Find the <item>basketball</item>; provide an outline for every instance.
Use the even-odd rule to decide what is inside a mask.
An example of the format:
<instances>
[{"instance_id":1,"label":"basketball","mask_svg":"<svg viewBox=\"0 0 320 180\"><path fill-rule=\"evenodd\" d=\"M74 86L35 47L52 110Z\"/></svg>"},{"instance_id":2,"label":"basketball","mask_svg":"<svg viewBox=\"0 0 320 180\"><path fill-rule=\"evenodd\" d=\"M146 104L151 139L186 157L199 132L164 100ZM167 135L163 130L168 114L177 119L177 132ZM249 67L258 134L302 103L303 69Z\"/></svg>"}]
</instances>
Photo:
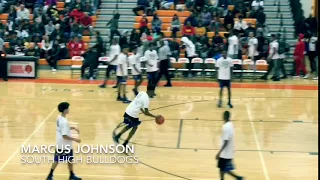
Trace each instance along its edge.
<instances>
[{"instance_id":1,"label":"basketball","mask_svg":"<svg viewBox=\"0 0 320 180\"><path fill-rule=\"evenodd\" d=\"M163 116L160 115L157 119L156 117L156 120L155 120L158 125L159 125L163 124L165 120Z\"/></svg>"}]
</instances>

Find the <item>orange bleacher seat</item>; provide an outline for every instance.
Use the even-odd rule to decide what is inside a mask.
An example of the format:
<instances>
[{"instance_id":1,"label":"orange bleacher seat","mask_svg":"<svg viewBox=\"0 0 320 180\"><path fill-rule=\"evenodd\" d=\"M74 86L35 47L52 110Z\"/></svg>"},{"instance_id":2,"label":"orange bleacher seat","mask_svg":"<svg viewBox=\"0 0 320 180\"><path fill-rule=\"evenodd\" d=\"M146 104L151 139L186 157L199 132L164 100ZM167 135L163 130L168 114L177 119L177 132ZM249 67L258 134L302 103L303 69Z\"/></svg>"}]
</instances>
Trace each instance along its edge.
<instances>
[{"instance_id":1,"label":"orange bleacher seat","mask_svg":"<svg viewBox=\"0 0 320 180\"><path fill-rule=\"evenodd\" d=\"M162 23L171 23L172 19L172 17L159 17L162 21ZM142 18L142 16L137 16L136 18L136 22L139 23ZM187 17L179 17L181 23L185 23L184 22ZM153 19L153 17L147 17L148 21L149 22L151 23Z\"/></svg>"},{"instance_id":2,"label":"orange bleacher seat","mask_svg":"<svg viewBox=\"0 0 320 180\"><path fill-rule=\"evenodd\" d=\"M60 8L64 8L65 3L63 2L57 2L57 6L55 7Z\"/></svg>"},{"instance_id":3,"label":"orange bleacher seat","mask_svg":"<svg viewBox=\"0 0 320 180\"><path fill-rule=\"evenodd\" d=\"M3 20L8 20L8 18L9 14L5 13L4 14L0 14L0 19Z\"/></svg>"},{"instance_id":4,"label":"orange bleacher seat","mask_svg":"<svg viewBox=\"0 0 320 180\"><path fill-rule=\"evenodd\" d=\"M85 43L89 43L90 41L90 36L83 36L82 39Z\"/></svg>"},{"instance_id":5,"label":"orange bleacher seat","mask_svg":"<svg viewBox=\"0 0 320 180\"><path fill-rule=\"evenodd\" d=\"M159 17L170 17L172 18L174 14L176 14L180 17L186 17L190 16L191 12L187 11L183 11L169 10L159 10L156 12Z\"/></svg>"}]
</instances>

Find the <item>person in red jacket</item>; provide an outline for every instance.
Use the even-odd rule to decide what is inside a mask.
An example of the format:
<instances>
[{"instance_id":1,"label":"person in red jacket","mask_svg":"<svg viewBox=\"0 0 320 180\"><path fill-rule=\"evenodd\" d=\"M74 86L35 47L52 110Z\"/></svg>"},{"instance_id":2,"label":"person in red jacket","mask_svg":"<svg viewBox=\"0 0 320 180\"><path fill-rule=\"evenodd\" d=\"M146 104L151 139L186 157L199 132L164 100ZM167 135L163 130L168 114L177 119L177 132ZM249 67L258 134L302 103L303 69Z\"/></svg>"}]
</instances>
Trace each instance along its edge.
<instances>
[{"instance_id":1,"label":"person in red jacket","mask_svg":"<svg viewBox=\"0 0 320 180\"><path fill-rule=\"evenodd\" d=\"M146 14L144 14L141 19L140 22L140 28L139 26L140 34L141 37L142 33L146 32L146 31L148 28L148 20Z\"/></svg>"},{"instance_id":2,"label":"person in red jacket","mask_svg":"<svg viewBox=\"0 0 320 180\"><path fill-rule=\"evenodd\" d=\"M296 68L296 77L300 77L300 71L302 70L305 76L304 78L308 78L308 76L305 64L304 62L305 44L303 40L304 39L304 35L303 34L299 34L299 38L297 43L296 44L294 52L294 57Z\"/></svg>"},{"instance_id":3,"label":"person in red jacket","mask_svg":"<svg viewBox=\"0 0 320 180\"><path fill-rule=\"evenodd\" d=\"M186 25L186 26L183 27L182 35L184 36L191 37L189 36L194 36L195 34L195 29L192 25L191 27L191 23L189 20Z\"/></svg>"},{"instance_id":4,"label":"person in red jacket","mask_svg":"<svg viewBox=\"0 0 320 180\"><path fill-rule=\"evenodd\" d=\"M83 41L81 40L76 36L75 35L74 40L73 40L68 43L68 46L70 57L77 56L81 56L85 51L85 45Z\"/></svg>"},{"instance_id":5,"label":"person in red jacket","mask_svg":"<svg viewBox=\"0 0 320 180\"><path fill-rule=\"evenodd\" d=\"M90 32L90 36L91 36L93 32L92 19L89 15L88 17L88 13L85 13L84 18L83 16L80 20L80 31L83 32L83 30L89 30Z\"/></svg>"},{"instance_id":6,"label":"person in red jacket","mask_svg":"<svg viewBox=\"0 0 320 180\"><path fill-rule=\"evenodd\" d=\"M74 9L74 10L70 12L69 16L72 18L73 18L77 21L78 21L82 18L84 17L84 13L79 9Z\"/></svg>"}]
</instances>

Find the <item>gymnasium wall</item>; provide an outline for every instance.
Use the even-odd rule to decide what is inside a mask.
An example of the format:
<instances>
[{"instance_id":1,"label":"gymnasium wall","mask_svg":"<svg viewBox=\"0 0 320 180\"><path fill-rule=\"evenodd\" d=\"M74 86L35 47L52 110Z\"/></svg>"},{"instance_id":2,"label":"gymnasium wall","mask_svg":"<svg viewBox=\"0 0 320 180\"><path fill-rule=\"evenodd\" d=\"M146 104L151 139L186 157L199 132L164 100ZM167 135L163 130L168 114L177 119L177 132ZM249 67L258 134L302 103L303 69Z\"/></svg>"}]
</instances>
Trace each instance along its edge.
<instances>
[{"instance_id":1,"label":"gymnasium wall","mask_svg":"<svg viewBox=\"0 0 320 180\"><path fill-rule=\"evenodd\" d=\"M316 6L315 5L315 1L319 1L317 0L300 0L300 1L302 5L302 10L304 11L304 15L306 18L310 16L309 15L314 13L313 10Z\"/></svg>"}]
</instances>

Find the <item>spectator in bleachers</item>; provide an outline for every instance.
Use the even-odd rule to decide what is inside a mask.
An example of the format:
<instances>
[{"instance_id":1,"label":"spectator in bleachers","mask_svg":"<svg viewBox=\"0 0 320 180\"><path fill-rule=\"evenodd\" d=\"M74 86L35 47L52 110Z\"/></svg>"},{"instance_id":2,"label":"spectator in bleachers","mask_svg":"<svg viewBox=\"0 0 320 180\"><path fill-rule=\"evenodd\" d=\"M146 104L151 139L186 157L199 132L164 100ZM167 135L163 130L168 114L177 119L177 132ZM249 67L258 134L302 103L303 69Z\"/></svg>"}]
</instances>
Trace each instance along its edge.
<instances>
[{"instance_id":1,"label":"spectator in bleachers","mask_svg":"<svg viewBox=\"0 0 320 180\"><path fill-rule=\"evenodd\" d=\"M26 47L24 45L22 40L20 39L18 39L16 45L13 47L14 51L14 55L21 56L23 56L26 49Z\"/></svg>"},{"instance_id":2,"label":"spectator in bleachers","mask_svg":"<svg viewBox=\"0 0 320 180\"><path fill-rule=\"evenodd\" d=\"M131 31L129 43L130 45L130 49L134 49L134 47L139 45L140 43L140 36L138 32L137 33L136 29L134 29Z\"/></svg>"},{"instance_id":3,"label":"spectator in bleachers","mask_svg":"<svg viewBox=\"0 0 320 180\"><path fill-rule=\"evenodd\" d=\"M240 48L239 39L237 35L236 36L236 32L232 31L229 33L228 44L228 57L229 57L233 59L238 59L238 53Z\"/></svg>"},{"instance_id":4,"label":"spectator in bleachers","mask_svg":"<svg viewBox=\"0 0 320 180\"><path fill-rule=\"evenodd\" d=\"M234 16L232 12L233 11L228 11L227 14L224 19L224 29L225 27L226 31L230 32L229 31L234 28L234 24L235 24L234 20Z\"/></svg>"},{"instance_id":5,"label":"spectator in bleachers","mask_svg":"<svg viewBox=\"0 0 320 180\"><path fill-rule=\"evenodd\" d=\"M156 32L161 32L162 26L162 20L157 16L159 15L155 14L153 15L152 26L152 30Z\"/></svg>"},{"instance_id":6,"label":"spectator in bleachers","mask_svg":"<svg viewBox=\"0 0 320 180\"><path fill-rule=\"evenodd\" d=\"M261 9L260 7L256 15L257 23L261 25L264 25L266 21L266 16L264 12L264 10L261 6Z\"/></svg>"},{"instance_id":7,"label":"spectator in bleachers","mask_svg":"<svg viewBox=\"0 0 320 180\"><path fill-rule=\"evenodd\" d=\"M4 37L5 33L5 25L2 25L4 24L0 22L0 37Z\"/></svg>"},{"instance_id":8,"label":"spectator in bleachers","mask_svg":"<svg viewBox=\"0 0 320 180\"><path fill-rule=\"evenodd\" d=\"M21 4L19 9L17 11L17 16L15 20L16 22L16 24L20 24L21 21L29 21L30 12L29 11L27 8L25 8L24 4Z\"/></svg>"},{"instance_id":9,"label":"spectator in bleachers","mask_svg":"<svg viewBox=\"0 0 320 180\"><path fill-rule=\"evenodd\" d=\"M258 59L259 57L258 44L258 40L255 36L254 32L250 32L249 34L249 38L248 45L249 46L248 51L248 56L251 60L255 61L260 59Z\"/></svg>"},{"instance_id":10,"label":"spectator in bleachers","mask_svg":"<svg viewBox=\"0 0 320 180\"><path fill-rule=\"evenodd\" d=\"M184 26L186 26L189 21L191 24L191 26L196 27L198 24L196 17L193 13L191 14L190 15L190 16L185 19Z\"/></svg>"},{"instance_id":11,"label":"spectator in bleachers","mask_svg":"<svg viewBox=\"0 0 320 180\"><path fill-rule=\"evenodd\" d=\"M188 21L184 27L183 26L182 35L184 36L191 37L195 35L195 28L190 24L192 23Z\"/></svg>"},{"instance_id":12,"label":"spectator in bleachers","mask_svg":"<svg viewBox=\"0 0 320 180\"><path fill-rule=\"evenodd\" d=\"M173 40L168 40L169 46L172 53L172 57L173 57L177 60L179 58L180 52L180 47L179 43L176 42L176 38L173 38Z\"/></svg>"},{"instance_id":13,"label":"spectator in bleachers","mask_svg":"<svg viewBox=\"0 0 320 180\"><path fill-rule=\"evenodd\" d=\"M28 47L25 53L25 56L32 56L40 58L40 54L39 49L37 46L36 47L34 43L30 43L29 42Z\"/></svg>"},{"instance_id":14,"label":"spectator in bleachers","mask_svg":"<svg viewBox=\"0 0 320 180\"><path fill-rule=\"evenodd\" d=\"M57 23L60 19L59 20L60 16L59 18L60 15L58 9L56 9L56 6L49 6L48 10L47 8L47 13L52 21L55 23Z\"/></svg>"},{"instance_id":15,"label":"spectator in bleachers","mask_svg":"<svg viewBox=\"0 0 320 180\"><path fill-rule=\"evenodd\" d=\"M171 36L175 38L176 36L177 38L177 32L179 32L181 27L181 23L179 18L176 13L175 15L174 13L174 15L171 22L171 28L172 34Z\"/></svg>"},{"instance_id":16,"label":"spectator in bleachers","mask_svg":"<svg viewBox=\"0 0 320 180\"><path fill-rule=\"evenodd\" d=\"M70 12L72 10L79 9L83 9L83 4L81 0L77 0L75 1L71 1L73 2L70 8Z\"/></svg>"},{"instance_id":17,"label":"spectator in bleachers","mask_svg":"<svg viewBox=\"0 0 320 180\"><path fill-rule=\"evenodd\" d=\"M69 13L69 15L70 17L77 21L78 21L82 18L84 17L84 12L81 11L81 9L77 9L77 8L73 10Z\"/></svg>"},{"instance_id":18,"label":"spectator in bleachers","mask_svg":"<svg viewBox=\"0 0 320 180\"><path fill-rule=\"evenodd\" d=\"M130 39L130 32L126 30L122 32L122 35L119 40L119 44L121 48L125 46L126 47L130 46L129 45Z\"/></svg>"},{"instance_id":19,"label":"spectator in bleachers","mask_svg":"<svg viewBox=\"0 0 320 180\"><path fill-rule=\"evenodd\" d=\"M55 28L52 33L51 33L49 37L50 37L51 40L58 40L64 38L64 36L63 32L60 27L60 24L56 24L55 27Z\"/></svg>"},{"instance_id":20,"label":"spectator in bleachers","mask_svg":"<svg viewBox=\"0 0 320 180\"><path fill-rule=\"evenodd\" d=\"M68 46L70 57L77 56L79 56L84 53L85 49L84 43L81 39L80 41L76 35L73 40L68 43Z\"/></svg>"},{"instance_id":21,"label":"spectator in bleachers","mask_svg":"<svg viewBox=\"0 0 320 180\"><path fill-rule=\"evenodd\" d=\"M57 4L57 0L46 0L45 3L46 6L50 7L51 6L55 6Z\"/></svg>"},{"instance_id":22,"label":"spectator in bleachers","mask_svg":"<svg viewBox=\"0 0 320 180\"><path fill-rule=\"evenodd\" d=\"M35 10L33 11L35 16L39 15L37 14L39 11L40 8L42 10L45 4L45 0L36 0L33 8Z\"/></svg>"},{"instance_id":23,"label":"spectator in bleachers","mask_svg":"<svg viewBox=\"0 0 320 180\"><path fill-rule=\"evenodd\" d=\"M70 36L72 37L76 36L80 37L82 36L82 32L80 28L80 26L77 20L73 20L73 23L71 25L71 29Z\"/></svg>"},{"instance_id":24,"label":"spectator in bleachers","mask_svg":"<svg viewBox=\"0 0 320 180\"><path fill-rule=\"evenodd\" d=\"M206 29L203 25L201 21L197 24L199 25L195 28L195 34L196 36L200 41L201 37L207 36L206 35Z\"/></svg>"},{"instance_id":25,"label":"spectator in bleachers","mask_svg":"<svg viewBox=\"0 0 320 180\"><path fill-rule=\"evenodd\" d=\"M57 69L57 63L59 59L60 49L59 41L55 40L53 44L52 48L49 52L47 57L46 55L46 59L49 65L52 69L52 70L54 73Z\"/></svg>"},{"instance_id":26,"label":"spectator in bleachers","mask_svg":"<svg viewBox=\"0 0 320 180\"><path fill-rule=\"evenodd\" d=\"M84 17L80 19L80 32L83 32L83 30L89 30L90 32L90 36L91 36L93 32L93 28L92 23L93 23L92 18L87 14L89 13L85 13L85 16Z\"/></svg>"},{"instance_id":27,"label":"spectator in bleachers","mask_svg":"<svg viewBox=\"0 0 320 180\"><path fill-rule=\"evenodd\" d=\"M308 18L305 20L305 24L307 25L307 29L312 33L313 32L317 32L317 20L311 13Z\"/></svg>"},{"instance_id":28,"label":"spectator in bleachers","mask_svg":"<svg viewBox=\"0 0 320 180\"><path fill-rule=\"evenodd\" d=\"M213 17L212 16L208 10L207 8L204 8L201 14L201 20L203 24L205 27L209 26Z\"/></svg>"},{"instance_id":29,"label":"spectator in bleachers","mask_svg":"<svg viewBox=\"0 0 320 180\"><path fill-rule=\"evenodd\" d=\"M234 28L239 35L242 36L245 32L245 31L248 27L247 22L244 20L242 15L240 15L239 18L239 20L235 22Z\"/></svg>"},{"instance_id":30,"label":"spectator in bleachers","mask_svg":"<svg viewBox=\"0 0 320 180\"><path fill-rule=\"evenodd\" d=\"M8 15L8 19L14 19L15 20L17 16L17 13L15 8L14 5L11 5L9 11Z\"/></svg>"},{"instance_id":31,"label":"spectator in bleachers","mask_svg":"<svg viewBox=\"0 0 320 180\"><path fill-rule=\"evenodd\" d=\"M64 40L63 38L58 40L59 42L60 50L58 56L58 60L69 58L69 55L65 40L65 39Z\"/></svg>"},{"instance_id":32,"label":"spectator in bleachers","mask_svg":"<svg viewBox=\"0 0 320 180\"><path fill-rule=\"evenodd\" d=\"M216 31L214 36L212 38L212 46L214 51L219 52L217 51L222 51L224 48L224 44L223 39L220 35L218 31Z\"/></svg>"},{"instance_id":33,"label":"spectator in bleachers","mask_svg":"<svg viewBox=\"0 0 320 180\"><path fill-rule=\"evenodd\" d=\"M70 40L69 39L71 32L71 27L70 22L72 22L72 21L71 17L70 19L68 18L64 18L62 22L61 23L61 27L59 27L63 30L64 36L64 37L66 40Z\"/></svg>"},{"instance_id":34,"label":"spectator in bleachers","mask_svg":"<svg viewBox=\"0 0 320 180\"><path fill-rule=\"evenodd\" d=\"M147 0L138 0L137 3L137 7L133 8L133 12L134 12L136 16L139 16L138 11L144 11L144 14L147 14L148 13L147 10L150 6L149 1Z\"/></svg>"},{"instance_id":35,"label":"spectator in bleachers","mask_svg":"<svg viewBox=\"0 0 320 180\"><path fill-rule=\"evenodd\" d=\"M216 32L214 31L220 31L220 27L221 21L219 16L214 16L216 17L213 17L212 21L211 19L210 28L209 26L210 31Z\"/></svg>"},{"instance_id":36,"label":"spectator in bleachers","mask_svg":"<svg viewBox=\"0 0 320 180\"><path fill-rule=\"evenodd\" d=\"M121 37L121 35L119 31L118 30L118 26L120 15L121 14L118 13L114 14L113 18L106 24L107 27L110 26L110 42L112 42L114 35L116 35L120 37Z\"/></svg>"},{"instance_id":37,"label":"spectator in bleachers","mask_svg":"<svg viewBox=\"0 0 320 180\"><path fill-rule=\"evenodd\" d=\"M6 32L8 32L10 34L14 32L15 30L16 24L14 23L14 19L10 17L7 23L6 28Z\"/></svg>"},{"instance_id":38,"label":"spectator in bleachers","mask_svg":"<svg viewBox=\"0 0 320 180\"><path fill-rule=\"evenodd\" d=\"M174 0L164 0L161 2L161 6L162 8L167 10L171 8L170 7L174 4Z\"/></svg>"},{"instance_id":39,"label":"spectator in bleachers","mask_svg":"<svg viewBox=\"0 0 320 180\"><path fill-rule=\"evenodd\" d=\"M264 6L264 4L263 0L253 0L251 6L253 10L257 11L259 8Z\"/></svg>"},{"instance_id":40,"label":"spectator in bleachers","mask_svg":"<svg viewBox=\"0 0 320 180\"><path fill-rule=\"evenodd\" d=\"M45 30L45 34L46 36L50 36L51 34L55 29L55 27L52 21L50 21L47 25L46 24L44 28Z\"/></svg>"},{"instance_id":41,"label":"spectator in bleachers","mask_svg":"<svg viewBox=\"0 0 320 180\"><path fill-rule=\"evenodd\" d=\"M42 8L38 8L37 11L34 16L34 21L38 23L42 23L45 22L45 14L43 13L43 9ZM34 11L36 11L35 9Z\"/></svg>"},{"instance_id":42,"label":"spectator in bleachers","mask_svg":"<svg viewBox=\"0 0 320 180\"><path fill-rule=\"evenodd\" d=\"M43 58L47 57L49 53L49 52L52 48L53 44L53 41L50 41L48 36L44 35L46 36L43 36L43 40L41 42L41 46L40 57Z\"/></svg>"},{"instance_id":43,"label":"spectator in bleachers","mask_svg":"<svg viewBox=\"0 0 320 180\"><path fill-rule=\"evenodd\" d=\"M140 26L139 28L140 34L141 37L142 33L146 32L146 31L148 28L148 20L146 14L143 14L143 15L140 21Z\"/></svg>"},{"instance_id":44,"label":"spectator in bleachers","mask_svg":"<svg viewBox=\"0 0 320 180\"><path fill-rule=\"evenodd\" d=\"M194 0L194 10L198 13L200 13L203 9L205 5L206 5L205 0Z\"/></svg>"},{"instance_id":45,"label":"spectator in bleachers","mask_svg":"<svg viewBox=\"0 0 320 180\"><path fill-rule=\"evenodd\" d=\"M257 28L253 27L252 23L248 23L248 27L245 31L245 37L248 37L250 32L254 32L252 33L256 34L256 29Z\"/></svg>"},{"instance_id":46,"label":"spectator in bleachers","mask_svg":"<svg viewBox=\"0 0 320 180\"><path fill-rule=\"evenodd\" d=\"M88 13L89 16L92 16L94 13L93 7L92 7L88 1L87 1L84 7L83 8L83 12Z\"/></svg>"}]
</instances>

